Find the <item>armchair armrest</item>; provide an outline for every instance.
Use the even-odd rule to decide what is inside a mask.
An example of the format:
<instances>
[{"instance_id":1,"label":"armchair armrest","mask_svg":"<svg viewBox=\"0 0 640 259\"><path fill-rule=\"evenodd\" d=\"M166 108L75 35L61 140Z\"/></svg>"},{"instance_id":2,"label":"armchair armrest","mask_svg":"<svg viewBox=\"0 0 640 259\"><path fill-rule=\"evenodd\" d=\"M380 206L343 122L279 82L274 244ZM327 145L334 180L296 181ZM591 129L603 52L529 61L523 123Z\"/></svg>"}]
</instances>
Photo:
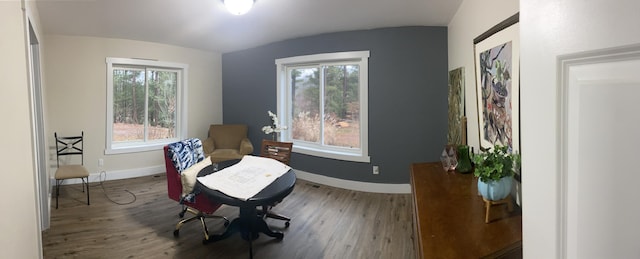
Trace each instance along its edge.
<instances>
[{"instance_id":1,"label":"armchair armrest","mask_svg":"<svg viewBox=\"0 0 640 259\"><path fill-rule=\"evenodd\" d=\"M242 139L240 147L240 154L251 154L253 151L253 146L249 139L247 138L243 138L245 139Z\"/></svg>"},{"instance_id":2,"label":"armchair armrest","mask_svg":"<svg viewBox=\"0 0 640 259\"><path fill-rule=\"evenodd\" d=\"M202 142L202 144L204 153L205 153L205 157L208 154L212 153L215 149L215 145L213 139L211 138L209 138Z\"/></svg>"}]
</instances>

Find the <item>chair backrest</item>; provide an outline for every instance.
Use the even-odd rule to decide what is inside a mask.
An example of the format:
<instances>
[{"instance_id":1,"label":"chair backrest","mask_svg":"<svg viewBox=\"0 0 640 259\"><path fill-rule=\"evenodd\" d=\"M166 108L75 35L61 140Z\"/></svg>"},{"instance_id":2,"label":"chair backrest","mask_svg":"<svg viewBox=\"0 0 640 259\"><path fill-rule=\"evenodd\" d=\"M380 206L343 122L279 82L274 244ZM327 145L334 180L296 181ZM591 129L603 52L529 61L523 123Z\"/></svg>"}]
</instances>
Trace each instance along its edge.
<instances>
[{"instance_id":1,"label":"chair backrest","mask_svg":"<svg viewBox=\"0 0 640 259\"><path fill-rule=\"evenodd\" d=\"M177 170L172 158L174 156L173 151L169 150L169 145L163 147L164 153L165 165L166 171L167 185L168 195L170 199L180 202L182 194L182 186L181 177ZM183 201L183 205L191 207L200 211L204 213L211 214L221 206L221 204L212 202L203 194L197 194L194 202Z\"/></svg>"},{"instance_id":2,"label":"chair backrest","mask_svg":"<svg viewBox=\"0 0 640 259\"><path fill-rule=\"evenodd\" d=\"M59 137L55 131L54 136L56 140L56 159L57 165L59 168L60 157L67 156L80 156L80 164L83 165L83 137L84 135L82 131L80 136L63 137Z\"/></svg>"},{"instance_id":3,"label":"chair backrest","mask_svg":"<svg viewBox=\"0 0 640 259\"><path fill-rule=\"evenodd\" d=\"M247 137L248 130L248 126L243 124L225 124L223 125L210 125L210 128L208 134L211 139L213 139L216 149L239 149L242 140Z\"/></svg>"},{"instance_id":4,"label":"chair backrest","mask_svg":"<svg viewBox=\"0 0 640 259\"><path fill-rule=\"evenodd\" d=\"M166 173L168 192L169 197L175 201L179 201L181 197L182 192L182 188L181 179L180 175L176 169L174 164L170 158L174 155L170 153L168 146L164 146L164 155L165 161Z\"/></svg>"},{"instance_id":5,"label":"chair backrest","mask_svg":"<svg viewBox=\"0 0 640 259\"><path fill-rule=\"evenodd\" d=\"M292 148L293 143L289 142L282 142L263 139L262 144L260 152L260 156L272 158L277 160L285 164L289 165L290 160L291 156Z\"/></svg>"},{"instance_id":6,"label":"chair backrest","mask_svg":"<svg viewBox=\"0 0 640 259\"><path fill-rule=\"evenodd\" d=\"M197 163L201 161L205 158L201 140L196 138L188 139L169 144L168 147L170 158L178 173L180 173L186 169Z\"/></svg>"}]
</instances>

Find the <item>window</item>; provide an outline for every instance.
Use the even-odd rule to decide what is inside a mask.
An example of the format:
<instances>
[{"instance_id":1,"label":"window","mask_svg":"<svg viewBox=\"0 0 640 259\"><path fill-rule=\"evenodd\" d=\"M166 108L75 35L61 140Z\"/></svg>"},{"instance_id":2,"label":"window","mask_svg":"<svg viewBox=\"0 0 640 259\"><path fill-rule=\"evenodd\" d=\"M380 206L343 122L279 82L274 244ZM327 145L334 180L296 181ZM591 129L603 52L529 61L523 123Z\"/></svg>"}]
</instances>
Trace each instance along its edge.
<instances>
[{"instance_id":1,"label":"window","mask_svg":"<svg viewBox=\"0 0 640 259\"><path fill-rule=\"evenodd\" d=\"M183 138L186 131L185 103L183 99L186 95L187 83L186 85L187 65L183 64L145 60L118 58L107 58L107 143L106 154L112 154L156 150L162 146Z\"/></svg>"},{"instance_id":2,"label":"window","mask_svg":"<svg viewBox=\"0 0 640 259\"><path fill-rule=\"evenodd\" d=\"M368 149L367 109L368 83L368 63L369 51L331 53L276 59L278 84L278 112L282 124L286 125L289 130L281 131L281 140L290 141L294 143L293 151L311 155L336 159L361 162L369 162Z\"/></svg>"}]
</instances>

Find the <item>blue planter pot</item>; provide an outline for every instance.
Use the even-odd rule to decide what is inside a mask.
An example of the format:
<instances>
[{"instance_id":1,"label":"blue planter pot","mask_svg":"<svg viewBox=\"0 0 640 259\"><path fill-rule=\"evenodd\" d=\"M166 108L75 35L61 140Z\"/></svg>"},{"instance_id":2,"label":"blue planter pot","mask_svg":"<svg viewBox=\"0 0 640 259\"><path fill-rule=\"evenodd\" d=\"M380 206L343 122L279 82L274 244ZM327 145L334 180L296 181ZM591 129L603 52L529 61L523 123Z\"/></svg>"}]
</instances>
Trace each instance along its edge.
<instances>
[{"instance_id":1,"label":"blue planter pot","mask_svg":"<svg viewBox=\"0 0 640 259\"><path fill-rule=\"evenodd\" d=\"M497 181L491 181L486 183L482 181L478 180L478 190L483 197L488 200L492 200L492 201L504 199L510 194L512 186L512 177L504 177Z\"/></svg>"}]
</instances>

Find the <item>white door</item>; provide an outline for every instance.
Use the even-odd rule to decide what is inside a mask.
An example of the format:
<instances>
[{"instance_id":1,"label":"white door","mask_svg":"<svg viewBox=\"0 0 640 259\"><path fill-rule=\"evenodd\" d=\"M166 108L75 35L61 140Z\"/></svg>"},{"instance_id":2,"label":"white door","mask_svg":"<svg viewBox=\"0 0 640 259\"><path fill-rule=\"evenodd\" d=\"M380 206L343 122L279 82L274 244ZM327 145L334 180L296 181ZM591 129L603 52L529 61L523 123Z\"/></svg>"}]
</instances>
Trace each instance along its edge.
<instances>
[{"instance_id":1,"label":"white door","mask_svg":"<svg viewBox=\"0 0 640 259\"><path fill-rule=\"evenodd\" d=\"M640 237L640 231L635 227L640 216L640 205L636 202L640 196L640 170L637 150L640 146L640 94L640 46L636 45L561 57L561 113L561 183L560 187L561 223L560 229L565 258L640 258L640 246L636 245Z\"/></svg>"},{"instance_id":2,"label":"white door","mask_svg":"<svg viewBox=\"0 0 640 259\"><path fill-rule=\"evenodd\" d=\"M42 87L41 82L39 41L30 21L28 22L29 39L29 51L30 73L31 113L32 119L33 139L35 159L35 176L38 194L37 199L40 214L41 230L45 230L49 228L50 224L50 196L46 158L46 142L44 134L44 127L42 95Z\"/></svg>"}]
</instances>

